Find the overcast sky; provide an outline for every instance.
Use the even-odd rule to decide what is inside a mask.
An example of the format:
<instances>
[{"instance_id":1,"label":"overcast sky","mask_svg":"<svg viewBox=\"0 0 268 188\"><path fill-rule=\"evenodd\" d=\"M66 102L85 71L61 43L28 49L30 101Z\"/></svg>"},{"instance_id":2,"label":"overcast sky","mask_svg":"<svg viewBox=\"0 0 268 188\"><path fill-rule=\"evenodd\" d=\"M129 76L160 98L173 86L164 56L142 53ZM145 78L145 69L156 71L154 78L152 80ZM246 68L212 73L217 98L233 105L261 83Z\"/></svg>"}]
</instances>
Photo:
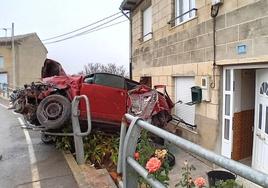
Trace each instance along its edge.
<instances>
[{"instance_id":1,"label":"overcast sky","mask_svg":"<svg viewBox=\"0 0 268 188\"><path fill-rule=\"evenodd\" d=\"M96 21L113 14L119 12L119 6L123 0L104 0L100 1L92 0L2 0L1 3L0 28L4 28L11 27L11 23L15 22L15 35L36 32L41 39L44 39L62 34L90 24ZM118 25L85 35L61 42L52 44L47 44L46 47L48 51L48 58L50 58L60 62L68 73L74 74L82 70L84 64L91 62L96 62L105 64L110 63L115 63L119 65L124 65L128 71L129 53L129 22L127 21ZM0 36L3 37L6 33L2 30L0 30ZM119 21L126 19L122 17Z\"/></svg>"}]
</instances>

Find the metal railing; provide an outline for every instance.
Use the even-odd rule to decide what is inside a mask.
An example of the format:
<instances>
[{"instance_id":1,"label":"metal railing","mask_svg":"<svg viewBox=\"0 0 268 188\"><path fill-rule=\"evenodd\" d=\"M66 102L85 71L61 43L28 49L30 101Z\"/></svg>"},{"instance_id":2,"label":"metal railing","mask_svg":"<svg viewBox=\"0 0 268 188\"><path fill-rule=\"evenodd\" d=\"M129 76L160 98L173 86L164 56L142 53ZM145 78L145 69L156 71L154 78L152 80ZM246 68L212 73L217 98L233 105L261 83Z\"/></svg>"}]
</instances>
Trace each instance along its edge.
<instances>
[{"instance_id":1,"label":"metal railing","mask_svg":"<svg viewBox=\"0 0 268 188\"><path fill-rule=\"evenodd\" d=\"M199 9L195 8L193 8L183 13L176 17L171 19L171 20L166 23L171 24L175 23L176 20L182 17L187 14L193 12L191 11L196 11Z\"/></svg>"},{"instance_id":2,"label":"metal railing","mask_svg":"<svg viewBox=\"0 0 268 188\"><path fill-rule=\"evenodd\" d=\"M142 128L166 140L187 151L205 159L234 173L248 180L266 188L268 188L268 174L263 173L233 160L217 154L200 146L189 141L164 130L157 127L151 124L129 114L125 114L121 125L120 142L117 172L122 173L123 177L123 182L120 182L119 185L124 188L136 188L138 183L137 179L139 175L143 177L152 187L160 188L165 187L162 183L157 180L153 178L149 178L147 170L142 166L133 158L139 136ZM127 121L131 121L131 122L127 131Z\"/></svg>"},{"instance_id":3,"label":"metal railing","mask_svg":"<svg viewBox=\"0 0 268 188\"><path fill-rule=\"evenodd\" d=\"M85 163L84 152L83 141L83 137L89 135L91 131L92 126L91 124L90 105L90 103L88 97L84 95L80 95L82 96L77 96L73 99L72 104L72 123L73 133L61 133L43 132L45 135L58 136L72 136L74 137L75 149L76 156L76 160L79 165ZM88 126L87 131L85 132L81 132L79 121L79 119L80 111L78 110L79 106L79 103L81 99L84 99L86 103L87 120Z\"/></svg>"}]
</instances>

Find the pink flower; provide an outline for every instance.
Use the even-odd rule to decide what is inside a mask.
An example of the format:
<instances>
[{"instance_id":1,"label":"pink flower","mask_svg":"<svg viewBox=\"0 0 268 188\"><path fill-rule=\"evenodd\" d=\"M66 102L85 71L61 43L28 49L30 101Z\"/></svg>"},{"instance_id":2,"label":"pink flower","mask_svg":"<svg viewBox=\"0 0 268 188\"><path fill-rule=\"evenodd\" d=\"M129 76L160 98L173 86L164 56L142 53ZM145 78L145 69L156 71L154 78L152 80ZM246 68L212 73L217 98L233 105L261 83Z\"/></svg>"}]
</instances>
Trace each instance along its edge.
<instances>
[{"instance_id":1,"label":"pink flower","mask_svg":"<svg viewBox=\"0 0 268 188\"><path fill-rule=\"evenodd\" d=\"M205 186L206 182L206 181L203 177L199 177L194 180L194 184L199 188L201 188Z\"/></svg>"},{"instance_id":2,"label":"pink flower","mask_svg":"<svg viewBox=\"0 0 268 188\"><path fill-rule=\"evenodd\" d=\"M148 162L146 164L146 169L150 172L148 173L153 173L157 171L161 166L161 162L158 158L154 157L153 157L151 158L150 158Z\"/></svg>"},{"instance_id":3,"label":"pink flower","mask_svg":"<svg viewBox=\"0 0 268 188\"><path fill-rule=\"evenodd\" d=\"M135 152L134 155L135 160L139 160L140 159L140 155L139 152Z\"/></svg>"}]
</instances>

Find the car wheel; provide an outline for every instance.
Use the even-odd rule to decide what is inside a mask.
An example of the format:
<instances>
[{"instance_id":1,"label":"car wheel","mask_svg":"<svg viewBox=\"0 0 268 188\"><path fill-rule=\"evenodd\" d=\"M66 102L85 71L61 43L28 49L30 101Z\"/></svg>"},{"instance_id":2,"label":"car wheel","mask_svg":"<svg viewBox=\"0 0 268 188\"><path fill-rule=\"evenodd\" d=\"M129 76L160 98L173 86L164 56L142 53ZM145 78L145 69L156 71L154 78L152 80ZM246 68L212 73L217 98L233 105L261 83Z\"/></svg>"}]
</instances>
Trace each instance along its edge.
<instances>
[{"instance_id":1,"label":"car wheel","mask_svg":"<svg viewBox=\"0 0 268 188\"><path fill-rule=\"evenodd\" d=\"M60 95L55 94L47 97L42 100L38 106L36 112L37 118L41 125L45 127L47 129L57 129L62 127L66 121L70 118L71 110L71 104L69 100L65 97Z\"/></svg>"},{"instance_id":2,"label":"car wheel","mask_svg":"<svg viewBox=\"0 0 268 188\"><path fill-rule=\"evenodd\" d=\"M52 144L54 142L53 137L54 136L48 135L44 134L46 133L41 133L41 139L43 143L48 144Z\"/></svg>"}]
</instances>

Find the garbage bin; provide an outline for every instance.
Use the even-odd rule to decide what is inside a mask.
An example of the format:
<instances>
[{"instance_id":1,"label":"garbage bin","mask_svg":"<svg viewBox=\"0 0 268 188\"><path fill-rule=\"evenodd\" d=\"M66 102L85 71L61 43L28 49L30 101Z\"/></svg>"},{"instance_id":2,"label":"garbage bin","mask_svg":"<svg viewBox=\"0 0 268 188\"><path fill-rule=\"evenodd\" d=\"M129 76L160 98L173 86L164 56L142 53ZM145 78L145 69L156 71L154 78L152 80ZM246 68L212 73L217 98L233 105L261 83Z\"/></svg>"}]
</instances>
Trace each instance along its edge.
<instances>
[{"instance_id":1,"label":"garbage bin","mask_svg":"<svg viewBox=\"0 0 268 188\"><path fill-rule=\"evenodd\" d=\"M207 173L209 186L212 187L210 186L215 186L215 184L216 182L221 180L225 181L226 180L235 180L237 176L232 173L227 171L217 170L212 170Z\"/></svg>"}]
</instances>

